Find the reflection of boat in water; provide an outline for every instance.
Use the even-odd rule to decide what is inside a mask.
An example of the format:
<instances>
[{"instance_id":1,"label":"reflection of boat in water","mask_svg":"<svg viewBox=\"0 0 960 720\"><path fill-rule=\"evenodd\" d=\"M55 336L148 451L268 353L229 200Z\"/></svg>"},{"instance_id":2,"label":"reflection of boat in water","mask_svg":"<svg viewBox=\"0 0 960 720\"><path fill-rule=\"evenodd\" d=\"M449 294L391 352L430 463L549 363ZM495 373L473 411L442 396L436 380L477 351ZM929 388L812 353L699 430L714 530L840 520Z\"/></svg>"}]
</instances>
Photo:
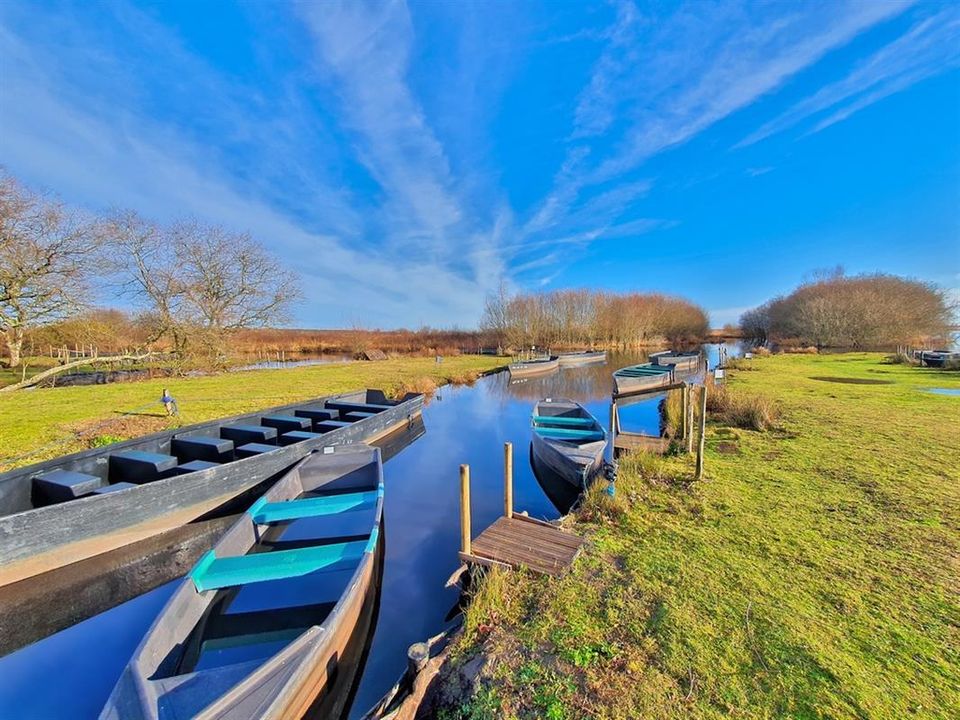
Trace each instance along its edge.
<instances>
[{"instance_id":1,"label":"reflection of boat in water","mask_svg":"<svg viewBox=\"0 0 960 720\"><path fill-rule=\"evenodd\" d=\"M181 717L238 718L339 717L349 701L358 667L341 666L367 613L372 614L382 571L383 542L379 538L383 507L383 480L380 450L360 445L334 448L306 458L274 484L194 567L157 619L117 683L100 717L171 719Z\"/></svg>"},{"instance_id":2,"label":"reflection of boat in water","mask_svg":"<svg viewBox=\"0 0 960 720\"><path fill-rule=\"evenodd\" d=\"M548 467L539 461L533 451L533 447L531 442L529 457L534 476L546 496L561 515L569 513L582 497L582 491L569 483Z\"/></svg>"},{"instance_id":3,"label":"reflection of boat in water","mask_svg":"<svg viewBox=\"0 0 960 720\"><path fill-rule=\"evenodd\" d=\"M590 480L600 469L607 443L607 433L601 424L580 404L569 400L548 398L537 403L532 419L532 445L534 455L540 463L548 467L576 488L585 488Z\"/></svg>"},{"instance_id":4,"label":"reflection of boat in water","mask_svg":"<svg viewBox=\"0 0 960 720\"><path fill-rule=\"evenodd\" d=\"M596 363L601 363L606 361L606 351L577 351L579 352L559 353L558 358L560 367L573 367Z\"/></svg>"}]
</instances>

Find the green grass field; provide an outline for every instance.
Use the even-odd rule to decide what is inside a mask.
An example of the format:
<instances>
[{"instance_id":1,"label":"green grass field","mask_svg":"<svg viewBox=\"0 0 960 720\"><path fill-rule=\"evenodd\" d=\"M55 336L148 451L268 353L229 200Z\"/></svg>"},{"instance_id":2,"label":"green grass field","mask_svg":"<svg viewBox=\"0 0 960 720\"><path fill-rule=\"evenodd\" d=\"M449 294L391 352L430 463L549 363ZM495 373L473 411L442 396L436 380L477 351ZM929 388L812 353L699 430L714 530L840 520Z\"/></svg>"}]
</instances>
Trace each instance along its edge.
<instances>
[{"instance_id":1,"label":"green grass field","mask_svg":"<svg viewBox=\"0 0 960 720\"><path fill-rule=\"evenodd\" d=\"M731 392L767 396L781 409L777 429L758 432L709 424L705 480L694 483L692 458L637 456L624 460L613 501L598 487L568 524L591 541L570 574L557 581L520 573L492 572L476 592L453 657L461 664L481 651L489 658L478 693L440 713L447 718L960 718L960 399L923 392L930 386L960 388L960 374L885 364L878 354L758 357L730 377ZM818 378L884 382L880 384L841 383Z\"/></svg>"},{"instance_id":2,"label":"green grass field","mask_svg":"<svg viewBox=\"0 0 960 720\"><path fill-rule=\"evenodd\" d=\"M114 384L16 391L0 396L0 471L106 442L181 425L350 390L378 387L393 395L406 389L425 390L447 382L464 382L505 363L505 359L487 356L449 356L438 365L433 358L400 358L377 362L342 363L275 370L252 371ZM168 419L158 400L165 386L177 400L180 416Z\"/></svg>"}]
</instances>

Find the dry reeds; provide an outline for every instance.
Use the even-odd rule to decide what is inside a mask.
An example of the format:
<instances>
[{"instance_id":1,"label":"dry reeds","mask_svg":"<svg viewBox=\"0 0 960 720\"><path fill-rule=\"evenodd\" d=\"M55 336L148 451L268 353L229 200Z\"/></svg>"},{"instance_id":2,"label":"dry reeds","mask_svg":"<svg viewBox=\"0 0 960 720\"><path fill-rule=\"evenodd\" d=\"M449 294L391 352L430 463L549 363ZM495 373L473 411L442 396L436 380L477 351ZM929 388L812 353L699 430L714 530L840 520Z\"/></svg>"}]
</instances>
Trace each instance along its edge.
<instances>
[{"instance_id":1,"label":"dry reeds","mask_svg":"<svg viewBox=\"0 0 960 720\"><path fill-rule=\"evenodd\" d=\"M774 427L779 418L779 409L774 402L761 395L747 394L733 387L713 384L710 388L707 399L707 409L710 417L730 426L759 431L764 431Z\"/></svg>"}]
</instances>

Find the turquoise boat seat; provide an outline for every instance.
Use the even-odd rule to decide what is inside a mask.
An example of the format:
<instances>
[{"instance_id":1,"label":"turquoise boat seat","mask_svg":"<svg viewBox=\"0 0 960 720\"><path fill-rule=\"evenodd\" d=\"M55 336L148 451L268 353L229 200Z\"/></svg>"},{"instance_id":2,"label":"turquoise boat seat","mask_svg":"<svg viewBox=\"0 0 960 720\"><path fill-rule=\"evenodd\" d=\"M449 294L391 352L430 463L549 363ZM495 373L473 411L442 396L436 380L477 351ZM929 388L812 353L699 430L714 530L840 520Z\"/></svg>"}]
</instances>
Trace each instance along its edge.
<instances>
[{"instance_id":1,"label":"turquoise boat seat","mask_svg":"<svg viewBox=\"0 0 960 720\"><path fill-rule=\"evenodd\" d=\"M263 497L253 504L248 512L257 524L267 524L299 519L332 515L375 505L384 493L384 487L381 482L376 491L357 492L276 502L268 502Z\"/></svg>"},{"instance_id":2,"label":"turquoise boat seat","mask_svg":"<svg viewBox=\"0 0 960 720\"><path fill-rule=\"evenodd\" d=\"M572 426L592 427L595 422L592 418L553 416L534 416L533 420L537 424L563 425Z\"/></svg>"},{"instance_id":3,"label":"turquoise boat seat","mask_svg":"<svg viewBox=\"0 0 960 720\"><path fill-rule=\"evenodd\" d=\"M604 439L604 433L600 431L562 428L554 428L536 427L535 432L542 437L550 439L554 439L576 441L598 441Z\"/></svg>"},{"instance_id":4,"label":"turquoise boat seat","mask_svg":"<svg viewBox=\"0 0 960 720\"><path fill-rule=\"evenodd\" d=\"M264 552L238 556L217 558L213 550L207 552L189 574L198 592L300 576L320 571L331 572L345 569L354 565L362 559L364 553L375 551L380 528L375 526L369 538L363 540L270 552Z\"/></svg>"}]
</instances>

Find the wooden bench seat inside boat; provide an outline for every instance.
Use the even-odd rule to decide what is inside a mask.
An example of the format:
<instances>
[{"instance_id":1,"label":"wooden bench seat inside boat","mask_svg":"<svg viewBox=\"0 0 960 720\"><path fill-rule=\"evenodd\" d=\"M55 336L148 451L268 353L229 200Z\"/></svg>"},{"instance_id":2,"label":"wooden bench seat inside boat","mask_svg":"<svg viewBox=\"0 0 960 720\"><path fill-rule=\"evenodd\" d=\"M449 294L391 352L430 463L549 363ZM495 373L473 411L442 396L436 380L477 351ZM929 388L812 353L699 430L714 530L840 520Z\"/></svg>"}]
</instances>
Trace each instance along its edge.
<instances>
[{"instance_id":1,"label":"wooden bench seat inside boat","mask_svg":"<svg viewBox=\"0 0 960 720\"><path fill-rule=\"evenodd\" d=\"M171 442L171 452L183 462L187 462L196 460L217 463L224 463L233 460L234 442L230 439L197 435L175 437Z\"/></svg>"},{"instance_id":2,"label":"wooden bench seat inside boat","mask_svg":"<svg viewBox=\"0 0 960 720\"><path fill-rule=\"evenodd\" d=\"M309 430L312 425L312 421L307 418L292 416L273 415L271 416L264 416L260 418L261 425L274 428L280 433L299 430Z\"/></svg>"},{"instance_id":3,"label":"wooden bench seat inside boat","mask_svg":"<svg viewBox=\"0 0 960 720\"><path fill-rule=\"evenodd\" d=\"M237 459L242 459L270 452L278 449L278 446L261 443L251 442L240 446L236 448L235 453Z\"/></svg>"},{"instance_id":4,"label":"wooden bench seat inside boat","mask_svg":"<svg viewBox=\"0 0 960 720\"><path fill-rule=\"evenodd\" d=\"M314 423L314 431L320 433L325 433L340 428L349 426L354 423L339 420L329 420L325 421L319 421Z\"/></svg>"},{"instance_id":5,"label":"wooden bench seat inside boat","mask_svg":"<svg viewBox=\"0 0 960 720\"><path fill-rule=\"evenodd\" d=\"M341 417L348 422L355 422L375 416L378 413L363 411L351 411L341 414Z\"/></svg>"},{"instance_id":6,"label":"wooden bench seat inside boat","mask_svg":"<svg viewBox=\"0 0 960 720\"><path fill-rule=\"evenodd\" d=\"M325 407L338 410L341 414L354 411L376 413L389 409L391 405L384 405L368 403L358 403L342 401L328 401L325 405Z\"/></svg>"},{"instance_id":7,"label":"wooden bench seat inside boat","mask_svg":"<svg viewBox=\"0 0 960 720\"><path fill-rule=\"evenodd\" d=\"M321 436L321 433L317 433L304 430L293 430L282 434L279 438L279 444L282 446L286 446L307 440L317 438Z\"/></svg>"},{"instance_id":8,"label":"wooden bench seat inside boat","mask_svg":"<svg viewBox=\"0 0 960 720\"><path fill-rule=\"evenodd\" d=\"M220 434L221 438L229 439L233 441L237 444L244 443L266 443L271 444L276 442L278 431L274 428L257 425L241 424L225 425L220 428Z\"/></svg>"},{"instance_id":9,"label":"wooden bench seat inside boat","mask_svg":"<svg viewBox=\"0 0 960 720\"><path fill-rule=\"evenodd\" d=\"M93 492L105 484L103 479L94 475L73 471L59 469L36 475L32 480L33 490L44 501L50 503L62 502L84 496Z\"/></svg>"},{"instance_id":10,"label":"wooden bench seat inside boat","mask_svg":"<svg viewBox=\"0 0 960 720\"><path fill-rule=\"evenodd\" d=\"M213 467L217 467L220 463L201 460L193 460L177 466L173 471L175 475L181 475L208 469Z\"/></svg>"},{"instance_id":11,"label":"wooden bench seat inside boat","mask_svg":"<svg viewBox=\"0 0 960 720\"><path fill-rule=\"evenodd\" d=\"M339 411L331 408L327 409L307 408L302 409L298 409L294 411L294 416L310 419L312 422L328 420L335 420L339 419Z\"/></svg>"},{"instance_id":12,"label":"wooden bench seat inside boat","mask_svg":"<svg viewBox=\"0 0 960 720\"><path fill-rule=\"evenodd\" d=\"M109 485L105 485L93 491L93 494L97 494L97 495L115 492L126 489L138 487L136 484L127 482L118 482Z\"/></svg>"},{"instance_id":13,"label":"wooden bench seat inside boat","mask_svg":"<svg viewBox=\"0 0 960 720\"><path fill-rule=\"evenodd\" d=\"M179 463L179 459L172 455L135 450L126 450L113 453L109 457L109 477L112 482L131 482L140 484L171 476L175 468Z\"/></svg>"},{"instance_id":14,"label":"wooden bench seat inside boat","mask_svg":"<svg viewBox=\"0 0 960 720\"><path fill-rule=\"evenodd\" d=\"M574 442L591 442L601 440L605 437L602 431L591 430L545 427L537 427L536 432L543 437L552 439L567 440Z\"/></svg>"}]
</instances>

